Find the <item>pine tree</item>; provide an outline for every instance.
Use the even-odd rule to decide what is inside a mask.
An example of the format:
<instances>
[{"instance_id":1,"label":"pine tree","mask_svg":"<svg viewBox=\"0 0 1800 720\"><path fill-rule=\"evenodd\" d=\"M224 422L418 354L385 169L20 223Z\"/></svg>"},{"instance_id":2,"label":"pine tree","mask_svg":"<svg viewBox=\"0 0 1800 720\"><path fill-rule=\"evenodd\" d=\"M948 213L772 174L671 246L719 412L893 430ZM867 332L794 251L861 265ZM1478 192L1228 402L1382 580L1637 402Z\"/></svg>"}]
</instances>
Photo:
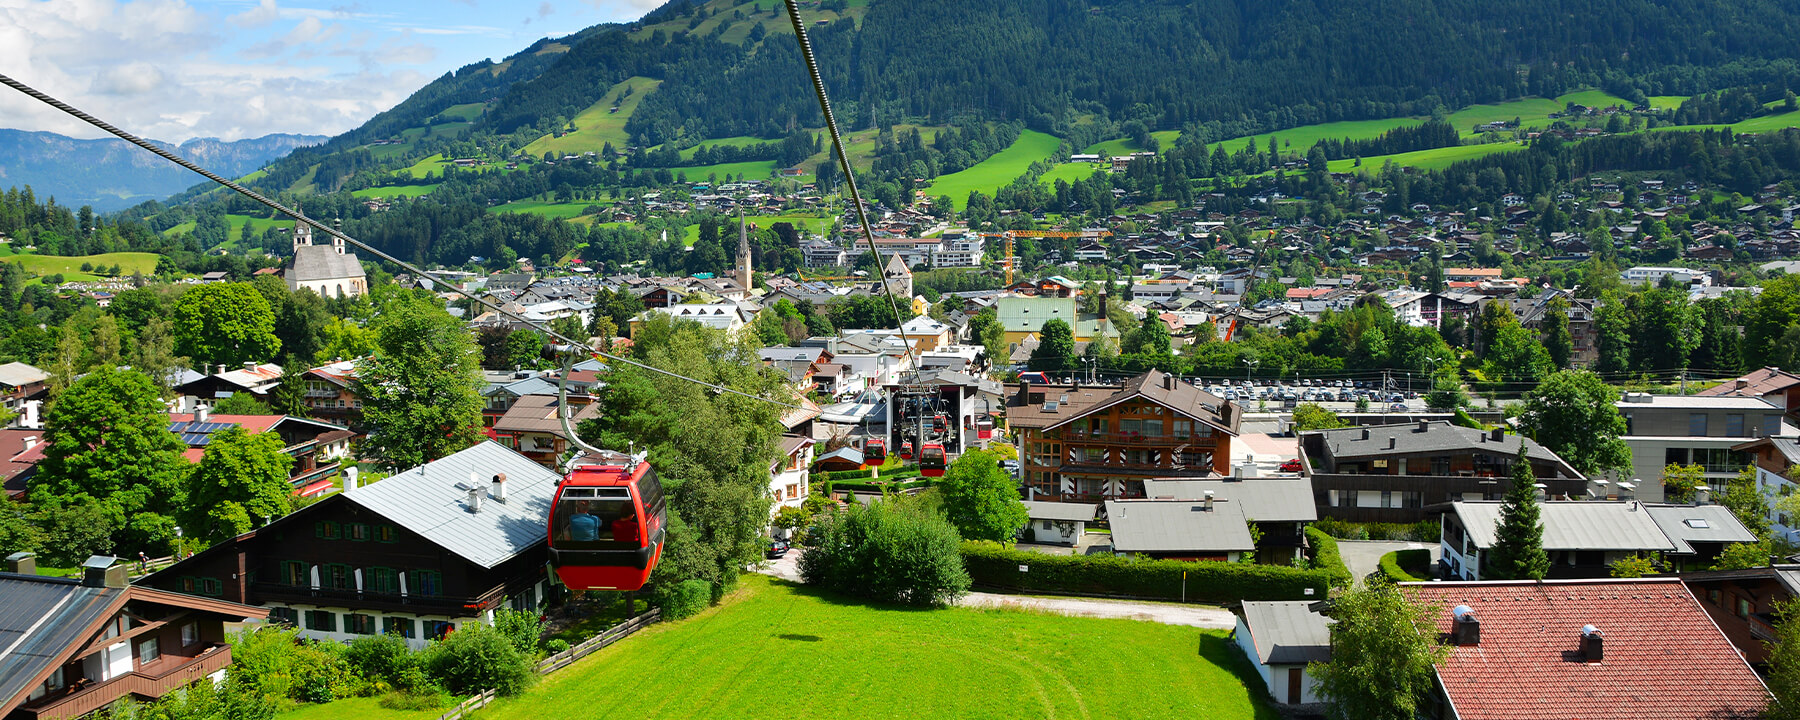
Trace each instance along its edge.
<instances>
[{"instance_id":1,"label":"pine tree","mask_svg":"<svg viewBox=\"0 0 1800 720\"><path fill-rule=\"evenodd\" d=\"M1549 570L1549 559L1542 544L1541 509L1536 496L1536 479L1525 451L1524 438L1521 438L1521 450L1513 465L1512 484L1502 505L1496 543L1483 572L1484 579L1543 579Z\"/></svg>"}]
</instances>

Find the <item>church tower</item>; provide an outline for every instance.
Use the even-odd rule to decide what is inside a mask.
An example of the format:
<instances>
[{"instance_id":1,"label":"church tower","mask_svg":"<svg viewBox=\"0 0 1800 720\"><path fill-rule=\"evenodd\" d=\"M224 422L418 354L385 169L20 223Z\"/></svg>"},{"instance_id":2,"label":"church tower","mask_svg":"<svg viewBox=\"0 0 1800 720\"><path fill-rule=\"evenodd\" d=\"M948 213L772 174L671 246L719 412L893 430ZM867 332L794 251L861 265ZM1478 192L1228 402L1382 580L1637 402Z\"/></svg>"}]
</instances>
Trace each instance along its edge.
<instances>
[{"instance_id":1,"label":"church tower","mask_svg":"<svg viewBox=\"0 0 1800 720\"><path fill-rule=\"evenodd\" d=\"M299 248L312 245L312 230L311 226L304 222L297 219L292 235L293 246L295 255L299 254ZM296 211L300 210L297 204Z\"/></svg>"},{"instance_id":2,"label":"church tower","mask_svg":"<svg viewBox=\"0 0 1800 720\"><path fill-rule=\"evenodd\" d=\"M748 293L752 286L753 277L752 266L752 256L748 242L747 229L742 211L739 211L740 239L737 253L736 280Z\"/></svg>"}]
</instances>

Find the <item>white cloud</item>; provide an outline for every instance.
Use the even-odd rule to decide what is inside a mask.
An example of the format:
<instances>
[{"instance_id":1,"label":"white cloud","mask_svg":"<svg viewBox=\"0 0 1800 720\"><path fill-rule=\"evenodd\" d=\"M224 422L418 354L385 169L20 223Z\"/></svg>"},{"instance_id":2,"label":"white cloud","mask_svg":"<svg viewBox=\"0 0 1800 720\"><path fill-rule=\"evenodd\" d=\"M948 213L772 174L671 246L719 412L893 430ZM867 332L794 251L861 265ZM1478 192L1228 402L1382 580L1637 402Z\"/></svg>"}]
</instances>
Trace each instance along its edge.
<instances>
[{"instance_id":1,"label":"white cloud","mask_svg":"<svg viewBox=\"0 0 1800 720\"><path fill-rule=\"evenodd\" d=\"M201 10L181 0L0 0L0 71L135 134L173 142L208 136L230 140L279 132L330 134L346 131L394 105L442 71L426 65L437 60L438 50L388 31L366 32L368 14L352 9L315 10L284 7L271 0ZM98 137L102 133L11 90L0 88L0 127L58 132L79 137ZM363 18L355 28L344 25L347 18Z\"/></svg>"}]
</instances>

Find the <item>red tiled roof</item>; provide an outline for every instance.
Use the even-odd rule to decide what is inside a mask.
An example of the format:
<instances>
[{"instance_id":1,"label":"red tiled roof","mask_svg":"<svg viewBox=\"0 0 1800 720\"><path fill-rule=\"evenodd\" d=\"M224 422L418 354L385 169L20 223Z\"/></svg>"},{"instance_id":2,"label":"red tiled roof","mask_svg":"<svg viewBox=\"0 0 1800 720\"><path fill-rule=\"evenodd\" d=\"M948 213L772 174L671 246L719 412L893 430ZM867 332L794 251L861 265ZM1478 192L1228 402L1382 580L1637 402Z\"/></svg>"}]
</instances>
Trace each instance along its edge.
<instances>
[{"instance_id":1,"label":"red tiled roof","mask_svg":"<svg viewBox=\"0 0 1800 720\"><path fill-rule=\"evenodd\" d=\"M1767 367L1749 373L1733 380L1728 380L1720 384L1697 393L1701 396L1734 396L1755 397L1782 391L1796 384L1800 384L1800 376L1772 367ZM1745 384L1741 387L1737 386L1740 381Z\"/></svg>"},{"instance_id":2,"label":"red tiled roof","mask_svg":"<svg viewBox=\"0 0 1800 720\"><path fill-rule=\"evenodd\" d=\"M1493 582L1408 584L1401 587L1410 595L1437 607L1435 631L1448 634L1453 623L1449 609L1462 603L1470 606L1481 623L1478 646L1452 646L1448 659L1438 666L1438 676L1458 716L1464 720L1568 720L1662 720L1758 716L1770 699L1765 686L1678 578L1631 581ZM1580 654L1580 630L1591 623L1604 632L1604 662L1587 663Z\"/></svg>"}]
</instances>

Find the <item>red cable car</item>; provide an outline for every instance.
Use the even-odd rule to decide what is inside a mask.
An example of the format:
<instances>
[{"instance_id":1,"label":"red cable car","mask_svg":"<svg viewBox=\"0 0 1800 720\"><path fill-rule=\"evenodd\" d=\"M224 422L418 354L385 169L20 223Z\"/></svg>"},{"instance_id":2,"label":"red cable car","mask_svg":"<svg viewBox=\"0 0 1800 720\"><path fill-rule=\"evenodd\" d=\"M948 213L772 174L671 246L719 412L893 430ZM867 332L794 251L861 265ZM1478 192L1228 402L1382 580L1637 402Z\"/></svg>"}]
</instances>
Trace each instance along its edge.
<instances>
[{"instance_id":1,"label":"red cable car","mask_svg":"<svg viewBox=\"0 0 1800 720\"><path fill-rule=\"evenodd\" d=\"M614 456L589 464L576 466L566 475L557 490L548 521L550 562L561 582L572 590L636 591L646 583L659 560L666 533L666 506L658 475L641 457Z\"/></svg>"},{"instance_id":2,"label":"red cable car","mask_svg":"<svg viewBox=\"0 0 1800 720\"><path fill-rule=\"evenodd\" d=\"M944 475L947 462L945 448L939 443L926 443L921 446L919 465L921 469L921 475L928 477L940 477Z\"/></svg>"},{"instance_id":3,"label":"red cable car","mask_svg":"<svg viewBox=\"0 0 1800 720\"><path fill-rule=\"evenodd\" d=\"M933 417L932 422L933 432L940 434L947 432L947 420L944 415L938 414Z\"/></svg>"},{"instance_id":4,"label":"red cable car","mask_svg":"<svg viewBox=\"0 0 1800 720\"><path fill-rule=\"evenodd\" d=\"M887 451L884 439L875 438L871 438L865 441L864 446L865 461L869 464L878 465L885 462L887 455Z\"/></svg>"},{"instance_id":5,"label":"red cable car","mask_svg":"<svg viewBox=\"0 0 1800 720\"><path fill-rule=\"evenodd\" d=\"M913 456L913 447L912 442L908 441L902 443L899 452L899 456L904 460L910 460Z\"/></svg>"}]
</instances>

